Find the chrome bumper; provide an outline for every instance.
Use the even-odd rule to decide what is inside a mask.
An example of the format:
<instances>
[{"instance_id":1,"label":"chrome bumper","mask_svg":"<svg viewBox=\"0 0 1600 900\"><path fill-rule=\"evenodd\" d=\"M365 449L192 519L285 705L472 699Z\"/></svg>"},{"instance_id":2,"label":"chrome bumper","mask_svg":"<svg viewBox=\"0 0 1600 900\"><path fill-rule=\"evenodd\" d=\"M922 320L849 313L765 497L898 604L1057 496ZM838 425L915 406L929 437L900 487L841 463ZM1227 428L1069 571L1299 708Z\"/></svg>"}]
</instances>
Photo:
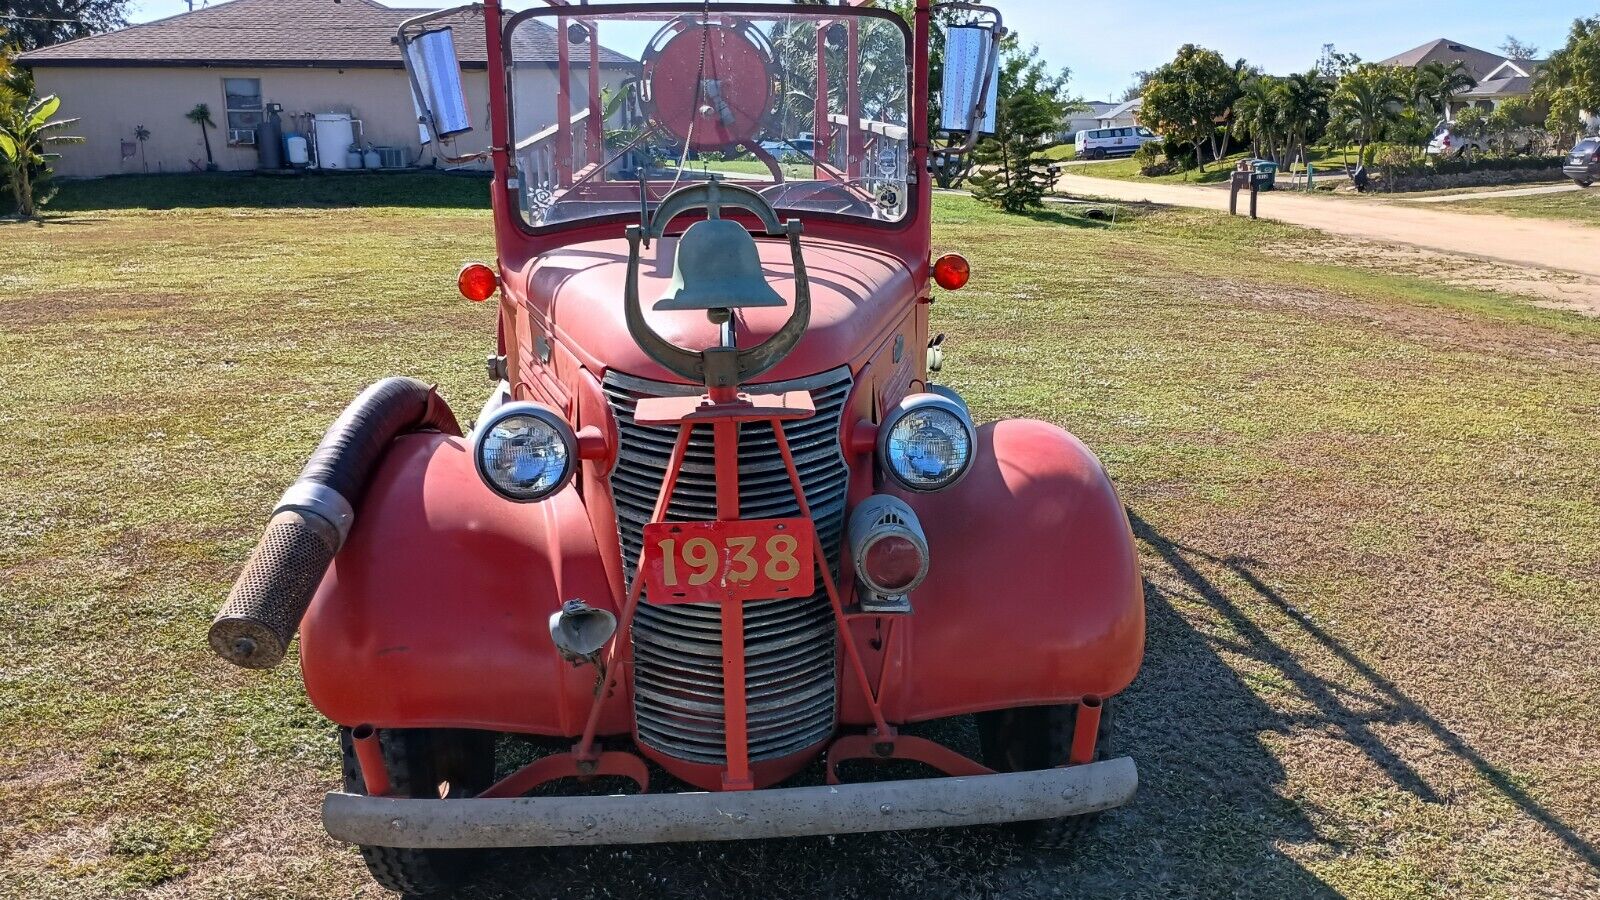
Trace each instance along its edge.
<instances>
[{"instance_id":1,"label":"chrome bumper","mask_svg":"<svg viewBox=\"0 0 1600 900\"><path fill-rule=\"evenodd\" d=\"M1123 757L1091 764L1030 772L732 792L498 799L398 799L331 792L324 797L323 818L328 834L339 840L363 845L415 848L515 847L729 840L959 826L1081 815L1120 806L1132 798L1138 782L1133 759Z\"/></svg>"}]
</instances>

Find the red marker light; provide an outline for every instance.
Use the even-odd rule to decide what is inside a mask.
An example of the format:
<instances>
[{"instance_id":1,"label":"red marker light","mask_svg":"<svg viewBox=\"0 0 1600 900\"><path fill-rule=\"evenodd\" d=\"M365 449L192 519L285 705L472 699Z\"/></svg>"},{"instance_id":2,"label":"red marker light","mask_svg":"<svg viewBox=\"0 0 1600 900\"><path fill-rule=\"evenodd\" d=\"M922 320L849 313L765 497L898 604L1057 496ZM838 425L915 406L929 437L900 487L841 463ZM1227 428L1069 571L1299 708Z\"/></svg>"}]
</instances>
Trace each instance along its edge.
<instances>
[{"instance_id":1,"label":"red marker light","mask_svg":"<svg viewBox=\"0 0 1600 900\"><path fill-rule=\"evenodd\" d=\"M933 278L938 285L947 290L959 290L967 284L970 278L971 270L968 261L961 255L951 253L941 257L933 264Z\"/></svg>"},{"instance_id":2,"label":"red marker light","mask_svg":"<svg viewBox=\"0 0 1600 900\"><path fill-rule=\"evenodd\" d=\"M458 275L458 289L465 298L474 302L482 302L493 296L499 285L495 271L487 265L479 262L471 262L463 266Z\"/></svg>"}]
</instances>

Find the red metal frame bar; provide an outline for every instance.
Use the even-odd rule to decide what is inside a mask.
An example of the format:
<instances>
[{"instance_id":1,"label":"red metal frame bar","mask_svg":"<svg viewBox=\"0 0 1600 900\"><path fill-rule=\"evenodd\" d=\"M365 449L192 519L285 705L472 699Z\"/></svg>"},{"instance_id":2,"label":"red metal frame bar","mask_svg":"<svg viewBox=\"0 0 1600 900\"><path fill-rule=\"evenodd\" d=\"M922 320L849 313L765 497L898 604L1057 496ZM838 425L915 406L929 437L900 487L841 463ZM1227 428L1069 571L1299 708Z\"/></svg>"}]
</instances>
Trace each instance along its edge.
<instances>
[{"instance_id":1,"label":"red metal frame bar","mask_svg":"<svg viewBox=\"0 0 1600 900\"><path fill-rule=\"evenodd\" d=\"M750 771L748 750L743 602L723 602L721 612L721 640L723 663L723 704L727 768L722 777L724 790L748 790L754 787ZM723 476L716 479L717 517L723 521L740 518L739 437L740 419L734 418L713 423L715 470ZM781 423L772 419L773 430L781 432ZM691 431L693 424L686 421L680 428Z\"/></svg>"},{"instance_id":2,"label":"red metal frame bar","mask_svg":"<svg viewBox=\"0 0 1600 900\"><path fill-rule=\"evenodd\" d=\"M820 22L816 35L817 57L816 94L814 102L813 141L813 158L825 162L830 160L831 137L828 110L829 82L826 63L826 29Z\"/></svg>"},{"instance_id":3,"label":"red metal frame bar","mask_svg":"<svg viewBox=\"0 0 1600 900\"><path fill-rule=\"evenodd\" d=\"M1069 753L1068 764L1075 765L1086 764L1093 761L1101 717L1102 701L1097 696L1087 695L1082 698L1077 706L1073 737Z\"/></svg>"},{"instance_id":4,"label":"red metal frame bar","mask_svg":"<svg viewBox=\"0 0 1600 900\"><path fill-rule=\"evenodd\" d=\"M626 777L638 784L640 793L647 792L649 780L648 770L644 761L634 754L625 752L603 752L592 760L586 760L571 751L541 758L500 780L477 796L481 798L516 798L545 783L567 777L588 780L596 776L607 775Z\"/></svg>"},{"instance_id":5,"label":"red metal frame bar","mask_svg":"<svg viewBox=\"0 0 1600 900\"><path fill-rule=\"evenodd\" d=\"M601 85L599 69L600 62L598 24L594 19L584 23L589 33L588 108L591 114L588 124L588 139L589 147L586 159L592 165L603 165L605 156L603 110L601 98Z\"/></svg>"},{"instance_id":6,"label":"red metal frame bar","mask_svg":"<svg viewBox=\"0 0 1600 900\"><path fill-rule=\"evenodd\" d=\"M847 122L845 129L846 159L845 168L851 179L862 177L863 157L860 102L859 19L851 16L847 23L847 46L846 57L847 67L845 107Z\"/></svg>"},{"instance_id":7,"label":"red metal frame bar","mask_svg":"<svg viewBox=\"0 0 1600 900\"><path fill-rule=\"evenodd\" d=\"M892 759L911 760L923 763L951 776L970 776L995 774L995 770L986 767L936 742L918 737L900 735L886 741L875 736L859 734L840 737L828 748L826 758L826 781L833 786L841 783L837 770L839 763L855 759L867 759L881 761Z\"/></svg>"},{"instance_id":8,"label":"red metal frame bar","mask_svg":"<svg viewBox=\"0 0 1600 900\"><path fill-rule=\"evenodd\" d=\"M373 726L364 723L351 731L353 747L368 796L389 796L393 790L392 784L382 752L379 733Z\"/></svg>"},{"instance_id":9,"label":"red metal frame bar","mask_svg":"<svg viewBox=\"0 0 1600 900\"><path fill-rule=\"evenodd\" d=\"M572 184L571 100L568 83L570 72L570 50L565 34L560 31L560 22L558 18L558 70L556 123L557 127L557 137L555 151L555 163L557 175L557 184L564 187Z\"/></svg>"}]
</instances>

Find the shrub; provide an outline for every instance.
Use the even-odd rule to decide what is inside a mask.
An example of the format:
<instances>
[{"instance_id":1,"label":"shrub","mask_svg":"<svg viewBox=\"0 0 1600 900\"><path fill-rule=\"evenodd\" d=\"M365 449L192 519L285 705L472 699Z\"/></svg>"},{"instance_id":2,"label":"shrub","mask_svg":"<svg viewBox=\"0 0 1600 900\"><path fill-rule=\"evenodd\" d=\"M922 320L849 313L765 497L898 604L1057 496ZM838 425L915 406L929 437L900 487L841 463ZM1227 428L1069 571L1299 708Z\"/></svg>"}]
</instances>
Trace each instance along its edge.
<instances>
[{"instance_id":1,"label":"shrub","mask_svg":"<svg viewBox=\"0 0 1600 900\"><path fill-rule=\"evenodd\" d=\"M1155 142L1150 142L1140 146L1131 157L1139 166L1140 174L1147 177L1154 177L1171 174L1180 170L1178 162L1166 156L1159 145Z\"/></svg>"}]
</instances>

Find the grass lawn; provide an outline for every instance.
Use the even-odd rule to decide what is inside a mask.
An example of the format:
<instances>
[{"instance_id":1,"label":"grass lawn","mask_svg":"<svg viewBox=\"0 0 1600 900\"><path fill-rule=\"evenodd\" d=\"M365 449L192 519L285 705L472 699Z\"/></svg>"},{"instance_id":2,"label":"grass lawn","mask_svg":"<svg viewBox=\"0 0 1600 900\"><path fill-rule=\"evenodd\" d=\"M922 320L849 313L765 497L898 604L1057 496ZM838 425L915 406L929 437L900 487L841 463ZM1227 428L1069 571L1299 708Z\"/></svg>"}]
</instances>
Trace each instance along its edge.
<instances>
[{"instance_id":1,"label":"grass lawn","mask_svg":"<svg viewBox=\"0 0 1600 900\"><path fill-rule=\"evenodd\" d=\"M1532 218L1565 220L1590 225L1600 225L1600 189L1592 188L1587 190L1500 198L1491 197L1453 202L1448 205L1448 209L1469 212L1495 213Z\"/></svg>"},{"instance_id":2,"label":"grass lawn","mask_svg":"<svg viewBox=\"0 0 1600 900\"><path fill-rule=\"evenodd\" d=\"M1107 227L1055 210L1020 218L943 195L936 205L936 246L969 254L973 284L933 305L934 329L948 333L946 375L982 419L1025 414L1062 423L1099 451L1130 510L1146 570L1150 633L1144 672L1119 703L1114 749L1137 757L1142 783L1135 803L1107 815L1075 855L1024 855L993 829L505 855L476 896L1197 896L1283 898L1587 897L1600 886L1600 451L1600 323L1411 278L1279 260L1255 248L1306 238L1294 228L1191 211L1148 212ZM275 501L335 414L362 386L391 373L424 377L467 414L485 395L481 358L493 347L494 309L462 302L452 285L460 260L493 253L482 182L422 175L318 180L281 187L276 209L219 203L231 180L222 176L70 185L45 225L0 224L0 423L11 444L0 473L0 897L379 897L354 852L322 835L317 802L339 777L333 728L306 702L293 663L271 673L239 672L211 656L205 630ZM358 183L382 204L347 208Z\"/></svg>"},{"instance_id":3,"label":"grass lawn","mask_svg":"<svg viewBox=\"0 0 1600 900\"><path fill-rule=\"evenodd\" d=\"M1046 157L1054 161L1070 161L1076 158L1075 144L1069 142L1061 144L1049 148L1043 153Z\"/></svg>"}]
</instances>

